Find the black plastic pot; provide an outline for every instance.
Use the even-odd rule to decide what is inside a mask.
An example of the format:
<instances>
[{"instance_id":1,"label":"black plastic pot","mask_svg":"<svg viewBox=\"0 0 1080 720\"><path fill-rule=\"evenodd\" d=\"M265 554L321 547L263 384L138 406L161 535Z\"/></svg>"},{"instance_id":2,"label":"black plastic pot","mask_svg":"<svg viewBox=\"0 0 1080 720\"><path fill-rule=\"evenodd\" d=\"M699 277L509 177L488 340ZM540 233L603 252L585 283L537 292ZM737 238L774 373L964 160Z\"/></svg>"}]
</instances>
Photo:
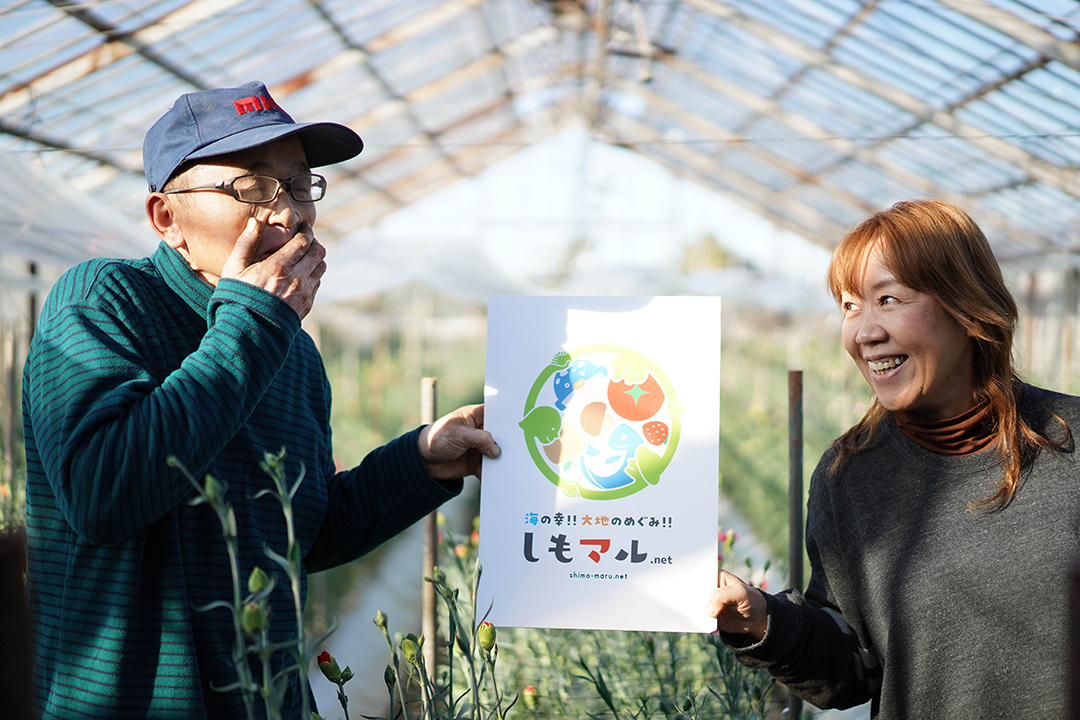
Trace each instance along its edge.
<instances>
[{"instance_id":1,"label":"black plastic pot","mask_svg":"<svg viewBox=\"0 0 1080 720\"><path fill-rule=\"evenodd\" d=\"M32 715L29 692L31 677L30 629L26 602L25 579L26 536L24 527L16 530L0 530L0 649L0 706L3 710L3 716L12 720L30 720Z\"/></svg>"}]
</instances>

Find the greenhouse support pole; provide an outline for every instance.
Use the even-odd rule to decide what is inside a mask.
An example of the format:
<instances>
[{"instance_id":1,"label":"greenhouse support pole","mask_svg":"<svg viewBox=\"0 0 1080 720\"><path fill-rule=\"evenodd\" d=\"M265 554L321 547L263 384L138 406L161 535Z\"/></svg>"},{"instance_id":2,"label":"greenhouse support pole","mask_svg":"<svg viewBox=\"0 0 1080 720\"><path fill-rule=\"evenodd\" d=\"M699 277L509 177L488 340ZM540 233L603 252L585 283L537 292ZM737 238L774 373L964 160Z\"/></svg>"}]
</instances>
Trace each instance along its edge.
<instances>
[{"instance_id":1,"label":"greenhouse support pole","mask_svg":"<svg viewBox=\"0 0 1080 720\"><path fill-rule=\"evenodd\" d=\"M789 541L788 551L789 571L789 586L797 589L801 592L803 588L803 404L802 371L793 370L788 373L789 399ZM788 688L788 719L798 720L802 712L802 700Z\"/></svg>"},{"instance_id":2,"label":"greenhouse support pole","mask_svg":"<svg viewBox=\"0 0 1080 720\"><path fill-rule=\"evenodd\" d=\"M422 585L422 632L424 640L423 649L424 659L429 676L434 679L436 675L436 598L433 584L423 579L432 577L436 563L437 543L437 511L432 511L423 521L424 539ZM436 417L436 390L437 378L424 376L421 380L421 424L432 424Z\"/></svg>"}]
</instances>

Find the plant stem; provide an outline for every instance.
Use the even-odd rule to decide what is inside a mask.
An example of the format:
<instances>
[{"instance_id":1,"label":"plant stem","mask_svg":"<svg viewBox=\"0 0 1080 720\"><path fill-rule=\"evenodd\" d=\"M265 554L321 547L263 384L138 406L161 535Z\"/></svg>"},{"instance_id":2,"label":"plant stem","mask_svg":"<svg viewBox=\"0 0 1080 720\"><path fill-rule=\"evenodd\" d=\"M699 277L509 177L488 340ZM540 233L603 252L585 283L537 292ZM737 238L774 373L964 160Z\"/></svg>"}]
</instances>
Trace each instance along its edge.
<instances>
[{"instance_id":1,"label":"plant stem","mask_svg":"<svg viewBox=\"0 0 1080 720\"><path fill-rule=\"evenodd\" d=\"M233 585L234 635L233 662L241 685L240 689L245 705L248 720L254 720L254 700L251 689L254 683L249 665L247 664L246 649L247 645L239 619L242 607L238 564L237 537L229 532L228 513L231 508L226 504L219 513L227 548Z\"/></svg>"},{"instance_id":2,"label":"plant stem","mask_svg":"<svg viewBox=\"0 0 1080 720\"><path fill-rule=\"evenodd\" d=\"M297 628L296 663L298 678L298 691L301 695L302 707L302 718L310 718L311 714L308 686L308 668L310 652L306 645L301 582L301 566L300 549L296 541L293 512L291 502L293 497L305 478L306 468L301 464L299 475L292 488L287 488L284 467L285 447L276 455L266 453L262 467L272 478L276 490L273 494L279 501L285 521L287 534L286 557L287 563L285 568L289 577Z\"/></svg>"},{"instance_id":3,"label":"plant stem","mask_svg":"<svg viewBox=\"0 0 1080 720\"><path fill-rule=\"evenodd\" d=\"M348 703L348 699L344 692L343 687L344 683L337 683L338 689L338 698L344 712L345 720L349 720L349 715L347 707ZM391 694L391 718L392 716L392 701L393 699Z\"/></svg>"}]
</instances>

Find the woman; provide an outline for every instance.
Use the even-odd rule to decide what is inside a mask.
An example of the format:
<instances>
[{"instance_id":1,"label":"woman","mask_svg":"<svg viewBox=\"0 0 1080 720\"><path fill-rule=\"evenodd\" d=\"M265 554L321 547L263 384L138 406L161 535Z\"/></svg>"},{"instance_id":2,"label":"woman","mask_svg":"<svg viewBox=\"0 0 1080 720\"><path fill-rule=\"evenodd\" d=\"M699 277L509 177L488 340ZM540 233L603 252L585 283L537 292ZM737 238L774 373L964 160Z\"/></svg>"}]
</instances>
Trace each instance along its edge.
<instances>
[{"instance_id":1,"label":"woman","mask_svg":"<svg viewBox=\"0 0 1080 720\"><path fill-rule=\"evenodd\" d=\"M707 606L726 641L746 665L766 668L798 694L818 707L849 707L871 700L874 718L1048 718L1065 716L1068 626L1067 566L1080 555L1080 482L1070 429L1080 423L1080 399L1022 384L1012 368L1011 347L1018 312L983 233L968 215L945 202L903 202L864 221L844 238L832 256L828 283L844 314L843 343L877 398L865 416L828 449L812 477L805 534L812 573L807 591L768 595L723 572Z\"/></svg>"}]
</instances>

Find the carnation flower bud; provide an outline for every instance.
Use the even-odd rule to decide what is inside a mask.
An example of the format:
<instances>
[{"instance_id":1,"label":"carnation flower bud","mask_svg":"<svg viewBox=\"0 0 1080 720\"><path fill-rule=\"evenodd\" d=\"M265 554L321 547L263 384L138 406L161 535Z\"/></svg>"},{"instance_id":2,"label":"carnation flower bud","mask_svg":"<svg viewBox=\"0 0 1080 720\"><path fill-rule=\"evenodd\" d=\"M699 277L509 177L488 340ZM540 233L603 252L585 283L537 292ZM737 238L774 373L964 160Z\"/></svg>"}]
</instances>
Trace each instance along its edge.
<instances>
[{"instance_id":1,"label":"carnation flower bud","mask_svg":"<svg viewBox=\"0 0 1080 720\"><path fill-rule=\"evenodd\" d=\"M533 686L531 685L524 688L522 697L524 706L528 709L536 709L538 702L538 690Z\"/></svg>"},{"instance_id":2,"label":"carnation flower bud","mask_svg":"<svg viewBox=\"0 0 1080 720\"><path fill-rule=\"evenodd\" d=\"M396 681L396 674L392 666L388 664L384 671L384 681L387 687L388 691L392 692Z\"/></svg>"},{"instance_id":3,"label":"carnation flower bud","mask_svg":"<svg viewBox=\"0 0 1080 720\"><path fill-rule=\"evenodd\" d=\"M420 647L420 642L415 634L409 633L401 642L401 646L402 652L406 661L415 666L418 662Z\"/></svg>"},{"instance_id":4,"label":"carnation flower bud","mask_svg":"<svg viewBox=\"0 0 1080 720\"><path fill-rule=\"evenodd\" d=\"M497 635L496 627L488 621L483 621L478 629L478 641L480 645L486 652L490 652L496 643Z\"/></svg>"},{"instance_id":5,"label":"carnation flower bud","mask_svg":"<svg viewBox=\"0 0 1080 720\"><path fill-rule=\"evenodd\" d=\"M266 572L257 566L252 571L248 580L248 590L253 594L257 594L269 584L270 579Z\"/></svg>"},{"instance_id":6,"label":"carnation flower bud","mask_svg":"<svg viewBox=\"0 0 1080 720\"><path fill-rule=\"evenodd\" d=\"M248 634L253 637L260 631L267 627L270 613L269 608L265 602L253 602L245 604L241 613L241 625Z\"/></svg>"},{"instance_id":7,"label":"carnation flower bud","mask_svg":"<svg viewBox=\"0 0 1080 720\"><path fill-rule=\"evenodd\" d=\"M376 626L385 632L387 630L387 626L388 618L385 612L379 610L376 615L374 621Z\"/></svg>"},{"instance_id":8,"label":"carnation flower bud","mask_svg":"<svg viewBox=\"0 0 1080 720\"><path fill-rule=\"evenodd\" d=\"M321 671L327 679L334 683L338 683L341 679L342 673L336 660L328 651L324 651L317 656L317 662Z\"/></svg>"}]
</instances>

